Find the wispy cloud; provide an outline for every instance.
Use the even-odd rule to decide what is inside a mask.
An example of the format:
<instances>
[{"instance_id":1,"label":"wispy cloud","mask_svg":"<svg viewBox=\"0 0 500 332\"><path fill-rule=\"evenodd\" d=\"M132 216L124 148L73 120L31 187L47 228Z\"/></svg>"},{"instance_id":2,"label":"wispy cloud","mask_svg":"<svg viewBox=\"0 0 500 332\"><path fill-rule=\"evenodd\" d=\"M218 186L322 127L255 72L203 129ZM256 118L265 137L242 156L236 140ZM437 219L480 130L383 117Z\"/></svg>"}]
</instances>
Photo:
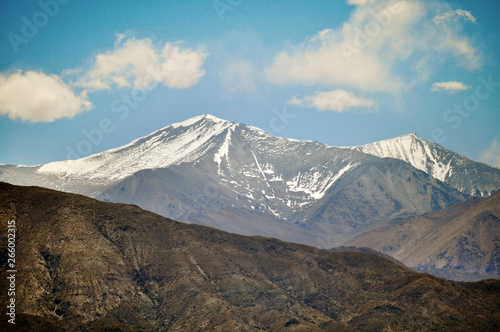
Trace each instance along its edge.
<instances>
[{"instance_id":1,"label":"wispy cloud","mask_svg":"<svg viewBox=\"0 0 500 332\"><path fill-rule=\"evenodd\" d=\"M347 3L351 5L361 5L374 2L375 1L377 0L348 0Z\"/></svg>"},{"instance_id":2,"label":"wispy cloud","mask_svg":"<svg viewBox=\"0 0 500 332\"><path fill-rule=\"evenodd\" d=\"M152 83L161 83L168 88L188 88L197 84L200 78L204 76L205 72L202 67L208 54L202 49L195 50L188 48L184 48L182 42L172 43L166 43L161 49L154 47L151 39L136 39L126 34L118 34L114 49L105 53L101 53L96 56L93 67L81 76L76 84L83 87L94 89L109 89L113 86L122 87L133 87L137 88Z\"/></svg>"},{"instance_id":3,"label":"wispy cloud","mask_svg":"<svg viewBox=\"0 0 500 332\"><path fill-rule=\"evenodd\" d=\"M351 0L347 3L357 5L349 20L336 30L328 29L321 31L301 45L280 52L275 58L273 63L266 71L267 79L277 84L298 83L308 85L340 85L366 91L395 92L415 82L422 81L428 77L435 67L446 60L453 59L460 65L468 69L477 69L481 64L481 56L479 51L462 31L462 22L450 16L451 7L444 3L421 0ZM468 15L466 11L460 10L452 12L471 21L473 15ZM404 77L399 73L403 71L409 73Z\"/></svg>"},{"instance_id":4,"label":"wispy cloud","mask_svg":"<svg viewBox=\"0 0 500 332\"><path fill-rule=\"evenodd\" d=\"M450 81L448 82L435 82L432 86L432 87L431 91L436 91L434 92L443 91L447 91L452 92L463 91L471 88L468 86L461 82L454 81Z\"/></svg>"},{"instance_id":5,"label":"wispy cloud","mask_svg":"<svg viewBox=\"0 0 500 332\"><path fill-rule=\"evenodd\" d=\"M221 82L227 97L238 96L245 94L255 95L257 93L256 74L255 66L251 62L240 59L233 59L228 61L220 74Z\"/></svg>"},{"instance_id":6,"label":"wispy cloud","mask_svg":"<svg viewBox=\"0 0 500 332\"><path fill-rule=\"evenodd\" d=\"M317 92L311 96L305 96L301 98L294 97L289 100L287 104L297 105L309 108L314 108L321 111L329 111L342 112L351 111L355 108L372 108L375 104L374 100L360 98L356 96L351 92L343 90L332 90L334 91L322 92Z\"/></svg>"},{"instance_id":7,"label":"wispy cloud","mask_svg":"<svg viewBox=\"0 0 500 332\"><path fill-rule=\"evenodd\" d=\"M439 15L434 18L434 22L441 24L446 24L447 21L454 20L463 19L468 21L475 22L476 18L468 11L460 9L456 9L458 10L451 10L447 12L442 15Z\"/></svg>"},{"instance_id":8,"label":"wispy cloud","mask_svg":"<svg viewBox=\"0 0 500 332\"><path fill-rule=\"evenodd\" d=\"M91 109L92 105L88 100L86 91L83 91L80 95L76 95L70 87L59 77L55 75L47 75L43 73L34 71L28 71L26 72L18 71L9 75L4 75L0 74L0 114L9 116L12 119L20 119L25 121L38 122L50 122L62 118L71 118L80 113Z\"/></svg>"},{"instance_id":9,"label":"wispy cloud","mask_svg":"<svg viewBox=\"0 0 500 332\"><path fill-rule=\"evenodd\" d=\"M481 161L487 164L495 166L500 168L500 142L495 139L494 139L489 147L480 153L480 161Z\"/></svg>"}]
</instances>

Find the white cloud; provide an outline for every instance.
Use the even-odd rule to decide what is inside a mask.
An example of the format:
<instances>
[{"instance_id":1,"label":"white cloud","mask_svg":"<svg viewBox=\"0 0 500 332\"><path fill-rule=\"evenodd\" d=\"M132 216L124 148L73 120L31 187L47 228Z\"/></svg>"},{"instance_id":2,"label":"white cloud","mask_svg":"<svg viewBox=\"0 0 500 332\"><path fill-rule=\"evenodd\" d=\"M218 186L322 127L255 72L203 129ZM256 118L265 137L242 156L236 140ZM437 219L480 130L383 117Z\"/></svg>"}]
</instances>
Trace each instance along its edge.
<instances>
[{"instance_id":1,"label":"white cloud","mask_svg":"<svg viewBox=\"0 0 500 332\"><path fill-rule=\"evenodd\" d=\"M480 160L485 163L491 165L495 166L500 168L500 142L499 142L495 139L494 139L491 144L488 148L481 152L480 156Z\"/></svg>"},{"instance_id":2,"label":"white cloud","mask_svg":"<svg viewBox=\"0 0 500 332\"><path fill-rule=\"evenodd\" d=\"M205 71L201 68L204 63L206 53L202 51L196 51L189 49L183 49L178 45L167 43L162 52L163 56L159 64L159 68L160 70L157 77L166 86L172 88L188 88L197 84L200 78L205 75Z\"/></svg>"},{"instance_id":3,"label":"white cloud","mask_svg":"<svg viewBox=\"0 0 500 332\"><path fill-rule=\"evenodd\" d=\"M334 91L322 92L316 92L314 95L301 98L294 97L289 100L287 104L298 105L308 108L314 108L323 111L328 111L343 112L353 110L351 109L360 107L365 108L372 108L376 103L372 100L356 97L353 93L343 90L332 90Z\"/></svg>"},{"instance_id":4,"label":"white cloud","mask_svg":"<svg viewBox=\"0 0 500 332\"><path fill-rule=\"evenodd\" d=\"M98 90L103 89L109 89L114 85L121 87L141 87L158 82L169 88L188 88L197 84L200 78L206 74L202 68L207 54L202 50L195 50L182 47L182 43L166 43L162 49L155 49L150 38L138 40L126 34L117 34L117 40L114 50L96 55L94 66L80 78L77 85Z\"/></svg>"},{"instance_id":5,"label":"white cloud","mask_svg":"<svg viewBox=\"0 0 500 332\"><path fill-rule=\"evenodd\" d=\"M463 91L471 88L461 82L454 81L450 81L448 82L437 82L433 84L431 91L448 91L452 92Z\"/></svg>"},{"instance_id":6,"label":"white cloud","mask_svg":"<svg viewBox=\"0 0 500 332\"><path fill-rule=\"evenodd\" d=\"M13 119L20 119L35 122L42 121L47 122L66 117L70 118L84 111L90 110L92 106L87 97L87 91L109 89L113 86L138 88L151 86L155 83L160 83L169 88L188 88L197 84L199 79L206 74L202 68L207 54L202 50L195 50L183 47L181 42L173 43L167 43L160 50L153 47L151 39L136 40L129 31L123 34L117 34L117 40L113 50L105 53L98 54L91 69L85 72L81 69L65 69L60 76L31 71L24 72L20 70L10 75L0 75L0 115L7 115ZM64 81L72 81L72 86L85 88L80 95L76 95L70 86Z\"/></svg>"},{"instance_id":7,"label":"white cloud","mask_svg":"<svg viewBox=\"0 0 500 332\"><path fill-rule=\"evenodd\" d=\"M435 17L443 16L451 10L448 4L429 0L350 0L349 4L357 5L348 21L340 28L335 30L327 29L319 32L303 44L281 52L275 58L273 63L266 71L267 79L277 84L296 83L310 85L320 84L333 86L340 85L367 91L379 91L394 92L422 80L426 79L437 65L451 58L456 60L458 64L468 69L475 69L480 66L481 58L478 51L462 31L460 21L450 19L434 21ZM467 16L464 11L455 11L456 15Z\"/></svg>"},{"instance_id":8,"label":"white cloud","mask_svg":"<svg viewBox=\"0 0 500 332\"><path fill-rule=\"evenodd\" d=\"M451 10L441 15L439 15L434 18L434 22L440 24L445 24L451 20L458 20L459 18L463 18L463 19L468 21L475 22L476 18L468 11L460 9L456 9L458 10Z\"/></svg>"},{"instance_id":9,"label":"white cloud","mask_svg":"<svg viewBox=\"0 0 500 332\"><path fill-rule=\"evenodd\" d=\"M92 106L88 99L85 90L78 97L71 89L61 78L55 75L47 75L41 72L29 71L25 72L19 71L9 75L4 75L0 74L0 115L7 115L12 119L21 119L26 121L39 122L49 122L65 117L70 118L84 111L90 110Z\"/></svg>"}]
</instances>

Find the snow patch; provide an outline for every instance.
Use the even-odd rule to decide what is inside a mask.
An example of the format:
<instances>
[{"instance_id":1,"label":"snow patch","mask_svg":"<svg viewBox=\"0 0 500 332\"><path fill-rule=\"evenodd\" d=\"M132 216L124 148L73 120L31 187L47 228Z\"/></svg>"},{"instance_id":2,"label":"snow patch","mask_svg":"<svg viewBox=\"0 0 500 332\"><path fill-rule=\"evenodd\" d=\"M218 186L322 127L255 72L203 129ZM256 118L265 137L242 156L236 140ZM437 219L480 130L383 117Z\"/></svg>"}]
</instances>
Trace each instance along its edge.
<instances>
[{"instance_id":1,"label":"snow patch","mask_svg":"<svg viewBox=\"0 0 500 332\"><path fill-rule=\"evenodd\" d=\"M218 164L219 172L220 172L221 163L223 157L228 157L229 147L231 141L231 137L232 127L228 128L226 136L224 141L222 145L218 151L214 156L214 161Z\"/></svg>"},{"instance_id":2,"label":"snow patch","mask_svg":"<svg viewBox=\"0 0 500 332\"><path fill-rule=\"evenodd\" d=\"M341 169L336 173L331 173L325 174L321 172L315 171L311 173L301 173L301 172L290 181L286 182L290 191L295 192L303 192L309 195L313 200L317 200L321 199L332 186L338 180L351 168L357 166L357 164L352 165L350 162L349 164Z\"/></svg>"},{"instance_id":3,"label":"snow patch","mask_svg":"<svg viewBox=\"0 0 500 332\"><path fill-rule=\"evenodd\" d=\"M283 176L276 176L278 177L274 177L269 180L269 182L282 182L284 181L282 177Z\"/></svg>"}]
</instances>

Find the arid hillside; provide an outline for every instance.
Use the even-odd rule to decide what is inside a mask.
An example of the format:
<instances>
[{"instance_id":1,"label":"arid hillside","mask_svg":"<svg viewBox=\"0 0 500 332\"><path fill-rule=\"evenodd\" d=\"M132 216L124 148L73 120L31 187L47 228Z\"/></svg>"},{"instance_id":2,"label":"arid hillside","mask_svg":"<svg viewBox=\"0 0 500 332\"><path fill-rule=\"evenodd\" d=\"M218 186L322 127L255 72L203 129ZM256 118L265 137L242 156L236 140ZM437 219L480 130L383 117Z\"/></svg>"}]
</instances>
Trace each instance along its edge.
<instances>
[{"instance_id":1,"label":"arid hillside","mask_svg":"<svg viewBox=\"0 0 500 332\"><path fill-rule=\"evenodd\" d=\"M201 226L179 223L131 205L106 203L82 196L35 187L20 187L0 183L1 275L0 305L5 308L7 304L7 243L6 230L11 219L16 221L16 331L92 330L219 331L404 331L408 330L477 331L494 331L500 329L500 282L491 280L474 283L458 283L415 272L376 255L362 252L333 252L262 237L245 237ZM4 315L0 323L2 331L12 327Z\"/></svg>"}]
</instances>

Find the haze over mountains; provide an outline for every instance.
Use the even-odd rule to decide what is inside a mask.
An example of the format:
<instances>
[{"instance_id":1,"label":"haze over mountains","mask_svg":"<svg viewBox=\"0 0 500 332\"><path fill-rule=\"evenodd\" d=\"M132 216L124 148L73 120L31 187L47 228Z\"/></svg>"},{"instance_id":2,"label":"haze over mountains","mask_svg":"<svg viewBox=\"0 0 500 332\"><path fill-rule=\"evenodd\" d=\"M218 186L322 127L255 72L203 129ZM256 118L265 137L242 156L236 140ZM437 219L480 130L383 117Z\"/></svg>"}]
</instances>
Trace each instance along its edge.
<instances>
[{"instance_id":1,"label":"haze over mountains","mask_svg":"<svg viewBox=\"0 0 500 332\"><path fill-rule=\"evenodd\" d=\"M443 277L462 280L478 280L486 278L495 278L500 279L500 190L489 198L474 198L449 208L419 216L413 216L405 219L392 221L385 225L363 234L349 241L350 246L367 246L389 255L401 261L412 268Z\"/></svg>"},{"instance_id":2,"label":"haze over mountains","mask_svg":"<svg viewBox=\"0 0 500 332\"><path fill-rule=\"evenodd\" d=\"M275 137L257 128L204 115L171 125L121 147L77 160L57 162L35 167L0 166L0 180L23 185L37 185L91 196L102 200L135 204L170 218L214 226L226 230L251 235L266 235L328 248L337 245L384 220L436 210L453 205L468 198L447 184L440 182L403 161L392 159L383 159L351 149L327 146L318 142L304 141ZM500 170L490 167L489 172L498 176L500 188Z\"/></svg>"},{"instance_id":3,"label":"haze over mountains","mask_svg":"<svg viewBox=\"0 0 500 332\"><path fill-rule=\"evenodd\" d=\"M99 331L263 331L406 331L410 330L495 331L500 325L500 281L489 280L476 283L458 283L415 272L376 255L359 252L334 252L262 237L247 237L197 225L182 224L130 205L106 203L82 196L35 187L19 187L0 182L0 228L4 235L9 220L16 220L16 266L18 270L16 282L16 326L9 325L4 317L0 322L1 330L46 331L68 330ZM0 277L3 290L7 281L7 237L2 237L0 249L2 259ZM0 296L0 305L5 308L9 299L5 291Z\"/></svg>"}]
</instances>

